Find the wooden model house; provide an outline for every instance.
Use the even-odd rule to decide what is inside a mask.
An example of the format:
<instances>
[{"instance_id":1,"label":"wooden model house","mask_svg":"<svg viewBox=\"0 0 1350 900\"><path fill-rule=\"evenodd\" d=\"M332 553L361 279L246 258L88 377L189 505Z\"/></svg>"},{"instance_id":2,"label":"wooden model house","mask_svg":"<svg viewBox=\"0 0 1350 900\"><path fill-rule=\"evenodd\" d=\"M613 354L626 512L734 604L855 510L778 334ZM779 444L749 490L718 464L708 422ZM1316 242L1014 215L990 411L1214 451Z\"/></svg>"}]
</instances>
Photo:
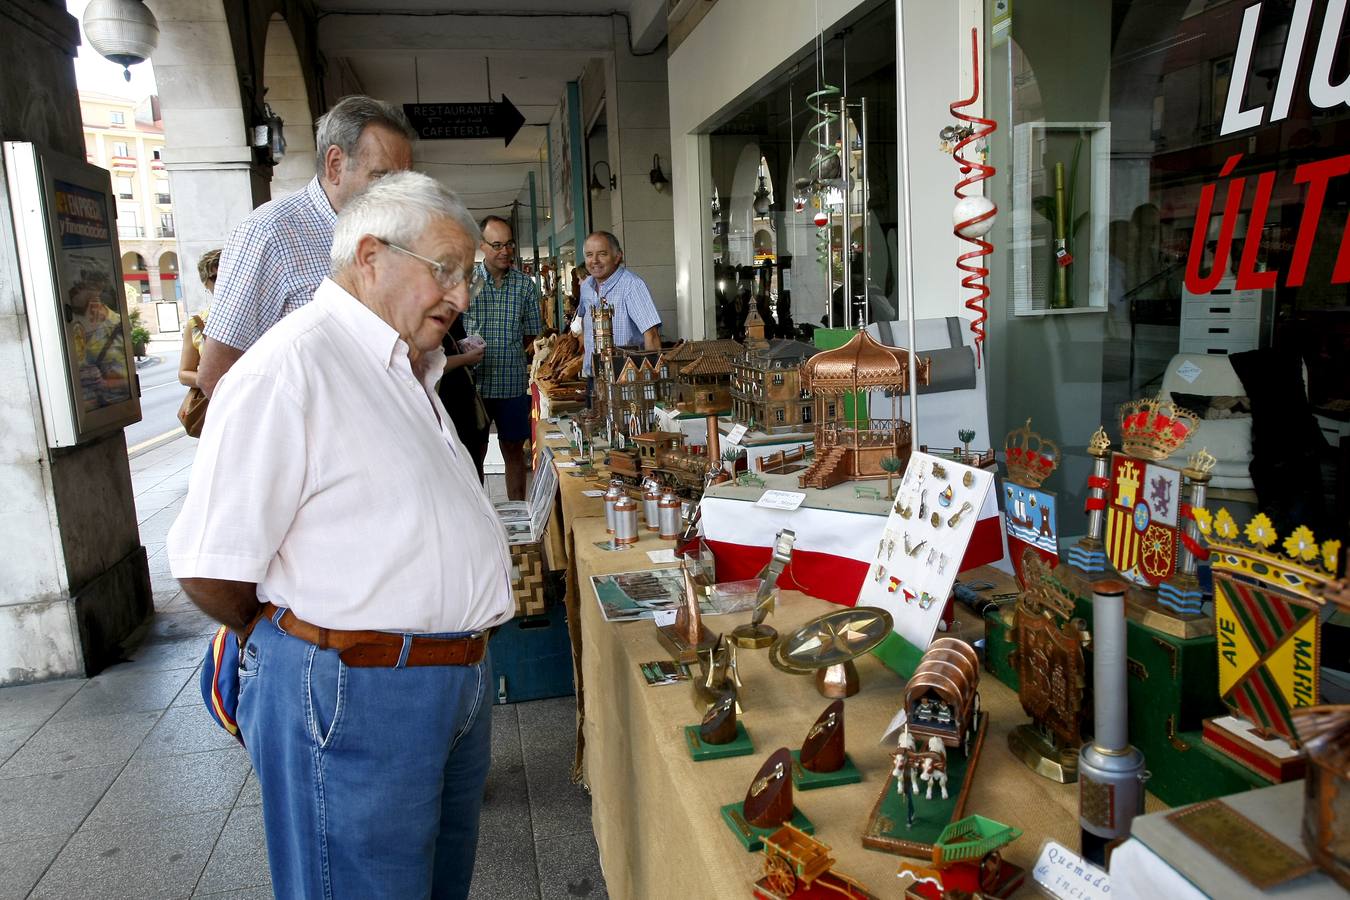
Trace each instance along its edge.
<instances>
[{"instance_id":1,"label":"wooden model house","mask_svg":"<svg viewBox=\"0 0 1350 900\"><path fill-rule=\"evenodd\" d=\"M742 350L742 346L734 340L711 340L707 341L686 341L666 352L662 359L671 369L674 385L674 402L676 409L683 413L711 414L728 412L732 406L730 389L732 373L732 361Z\"/></svg>"},{"instance_id":2,"label":"wooden model house","mask_svg":"<svg viewBox=\"0 0 1350 900\"><path fill-rule=\"evenodd\" d=\"M659 353L648 351L634 351L614 350L615 376L613 381L605 386L608 409L612 411L615 429L629 439L654 429L657 423L656 406L670 404L672 397L672 388L669 376L669 366Z\"/></svg>"},{"instance_id":3,"label":"wooden model house","mask_svg":"<svg viewBox=\"0 0 1350 900\"><path fill-rule=\"evenodd\" d=\"M755 430L778 434L812 428L813 419L812 395L801 386L800 365L818 351L813 345L791 339L764 340L764 325L753 307L746 321L747 338L744 350L733 361L733 372L731 388L733 419Z\"/></svg>"}]
</instances>

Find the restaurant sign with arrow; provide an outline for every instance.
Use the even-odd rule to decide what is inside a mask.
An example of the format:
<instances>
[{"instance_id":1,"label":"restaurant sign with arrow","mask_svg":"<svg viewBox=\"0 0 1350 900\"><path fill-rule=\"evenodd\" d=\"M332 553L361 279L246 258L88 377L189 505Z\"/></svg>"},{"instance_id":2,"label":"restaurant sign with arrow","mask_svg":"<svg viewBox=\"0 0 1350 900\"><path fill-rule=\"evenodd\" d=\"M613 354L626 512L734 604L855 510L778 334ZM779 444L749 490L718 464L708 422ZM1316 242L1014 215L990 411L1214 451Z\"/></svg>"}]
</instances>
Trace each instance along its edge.
<instances>
[{"instance_id":1,"label":"restaurant sign with arrow","mask_svg":"<svg viewBox=\"0 0 1350 900\"><path fill-rule=\"evenodd\" d=\"M457 139L502 139L507 147L524 123L524 118L517 107L503 94L500 102L472 102L412 103L403 105L404 112L421 140Z\"/></svg>"}]
</instances>

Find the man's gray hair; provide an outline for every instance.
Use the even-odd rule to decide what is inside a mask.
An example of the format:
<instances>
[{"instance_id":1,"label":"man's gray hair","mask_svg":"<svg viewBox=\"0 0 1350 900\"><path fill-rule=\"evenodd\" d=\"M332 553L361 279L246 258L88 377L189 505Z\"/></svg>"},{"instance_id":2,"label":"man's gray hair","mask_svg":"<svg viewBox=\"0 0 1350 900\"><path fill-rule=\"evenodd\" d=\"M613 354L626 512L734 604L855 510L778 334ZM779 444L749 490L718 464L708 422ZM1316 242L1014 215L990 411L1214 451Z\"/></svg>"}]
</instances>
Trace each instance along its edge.
<instances>
[{"instance_id":1,"label":"man's gray hair","mask_svg":"<svg viewBox=\"0 0 1350 900\"><path fill-rule=\"evenodd\" d=\"M354 263L360 239L366 235L409 248L439 219L450 219L476 245L482 237L478 226L456 194L429 176L414 172L390 173L376 180L364 191L343 207L337 219L330 255L333 273L337 273Z\"/></svg>"},{"instance_id":2,"label":"man's gray hair","mask_svg":"<svg viewBox=\"0 0 1350 900\"><path fill-rule=\"evenodd\" d=\"M356 163L357 146L361 135L369 125L380 125L406 137L410 142L416 139L417 134L402 111L395 105L363 95L349 95L338 101L330 110L319 117L316 123L316 149L319 171L323 173L328 147L337 146L347 159L348 168Z\"/></svg>"},{"instance_id":3,"label":"man's gray hair","mask_svg":"<svg viewBox=\"0 0 1350 900\"><path fill-rule=\"evenodd\" d=\"M606 239L613 253L617 255L622 253L622 248L618 239L612 232L606 231L593 231L588 237L600 236Z\"/></svg>"}]
</instances>

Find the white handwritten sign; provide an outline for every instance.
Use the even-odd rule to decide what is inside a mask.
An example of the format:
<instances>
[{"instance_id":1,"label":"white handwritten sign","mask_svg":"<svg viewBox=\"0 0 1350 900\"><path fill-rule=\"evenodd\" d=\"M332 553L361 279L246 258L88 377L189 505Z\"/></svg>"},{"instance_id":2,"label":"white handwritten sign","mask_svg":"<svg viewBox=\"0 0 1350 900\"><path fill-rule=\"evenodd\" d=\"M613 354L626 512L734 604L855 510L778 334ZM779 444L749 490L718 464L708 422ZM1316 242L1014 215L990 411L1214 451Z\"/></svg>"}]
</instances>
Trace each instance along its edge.
<instances>
[{"instance_id":1,"label":"white handwritten sign","mask_svg":"<svg viewBox=\"0 0 1350 900\"><path fill-rule=\"evenodd\" d=\"M771 489L765 491L755 504L757 507L790 511L797 509L807 497L805 493L776 490Z\"/></svg>"},{"instance_id":2,"label":"white handwritten sign","mask_svg":"<svg viewBox=\"0 0 1350 900\"><path fill-rule=\"evenodd\" d=\"M676 619L679 610L656 610L653 615L653 622L657 627L674 626Z\"/></svg>"},{"instance_id":3,"label":"white handwritten sign","mask_svg":"<svg viewBox=\"0 0 1350 900\"><path fill-rule=\"evenodd\" d=\"M1085 861L1077 854L1055 841L1047 840L1042 846L1032 872L1033 880L1054 897L1064 900L1105 900L1111 896L1112 887L1109 875L1101 869Z\"/></svg>"},{"instance_id":4,"label":"white handwritten sign","mask_svg":"<svg viewBox=\"0 0 1350 900\"><path fill-rule=\"evenodd\" d=\"M747 426L743 424L736 424L726 437L725 442L730 445L738 445L744 437L748 430Z\"/></svg>"}]
</instances>

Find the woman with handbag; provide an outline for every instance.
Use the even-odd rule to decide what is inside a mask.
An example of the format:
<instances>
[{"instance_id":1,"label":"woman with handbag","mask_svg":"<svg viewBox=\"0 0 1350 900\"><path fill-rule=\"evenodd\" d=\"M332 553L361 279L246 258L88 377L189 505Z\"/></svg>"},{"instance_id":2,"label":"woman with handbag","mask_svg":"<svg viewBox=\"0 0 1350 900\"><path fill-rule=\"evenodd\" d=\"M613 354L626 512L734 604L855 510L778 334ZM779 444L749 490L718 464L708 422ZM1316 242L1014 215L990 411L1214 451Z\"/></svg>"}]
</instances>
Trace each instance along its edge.
<instances>
[{"instance_id":1,"label":"woman with handbag","mask_svg":"<svg viewBox=\"0 0 1350 900\"><path fill-rule=\"evenodd\" d=\"M204 422L208 399L197 385L197 373L200 363L207 309L190 316L184 327L182 349L180 359L179 382L190 388L178 412L178 417L188 435L199 438ZM198 273L203 285L208 293L213 293L218 272L221 250L215 249L204 253L198 265Z\"/></svg>"},{"instance_id":2,"label":"woman with handbag","mask_svg":"<svg viewBox=\"0 0 1350 900\"><path fill-rule=\"evenodd\" d=\"M438 396L450 416L460 440L473 459L481 483L484 478L484 463L489 443L489 424L487 414L477 390L471 367L481 361L484 355L485 343L480 336L467 336L462 318L456 316L443 340L442 347L447 356L444 372L437 389Z\"/></svg>"}]
</instances>

